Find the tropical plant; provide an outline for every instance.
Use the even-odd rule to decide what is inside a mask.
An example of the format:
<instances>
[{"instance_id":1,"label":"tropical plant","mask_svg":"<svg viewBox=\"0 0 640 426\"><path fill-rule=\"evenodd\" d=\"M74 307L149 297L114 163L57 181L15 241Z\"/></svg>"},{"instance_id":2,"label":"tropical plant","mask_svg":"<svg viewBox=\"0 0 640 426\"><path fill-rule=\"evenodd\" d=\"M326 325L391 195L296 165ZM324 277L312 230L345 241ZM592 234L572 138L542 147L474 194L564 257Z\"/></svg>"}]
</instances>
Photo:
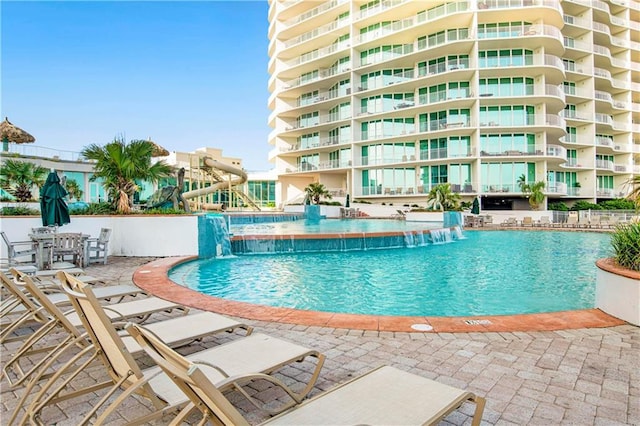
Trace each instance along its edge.
<instances>
[{"instance_id":1,"label":"tropical plant","mask_svg":"<svg viewBox=\"0 0 640 426\"><path fill-rule=\"evenodd\" d=\"M640 175L637 175L630 179L628 183L631 187L631 192L627 195L627 199L633 201L637 210L640 210Z\"/></svg>"},{"instance_id":2,"label":"tropical plant","mask_svg":"<svg viewBox=\"0 0 640 426\"><path fill-rule=\"evenodd\" d=\"M83 149L82 154L86 159L96 161L94 168L94 175L90 178L94 181L99 178L103 178L103 184L113 205L118 213L130 213L133 205L133 196L138 187L135 179L155 182L164 177L168 177L173 173L173 169L162 160L152 164L151 159L154 147L151 142L143 140L133 140L127 143L122 137L118 137L104 146L93 144Z\"/></svg>"},{"instance_id":3,"label":"tropical plant","mask_svg":"<svg viewBox=\"0 0 640 426\"><path fill-rule=\"evenodd\" d=\"M0 186L6 190L15 197L18 202L25 202L33 199L31 190L35 186L42 186L46 179L49 170L30 162L7 159L0 169Z\"/></svg>"},{"instance_id":4,"label":"tropical plant","mask_svg":"<svg viewBox=\"0 0 640 426\"><path fill-rule=\"evenodd\" d=\"M579 200L574 203L570 210L572 211L587 210L602 210L603 208L601 205L592 203L584 200Z\"/></svg>"},{"instance_id":5,"label":"tropical plant","mask_svg":"<svg viewBox=\"0 0 640 426\"><path fill-rule=\"evenodd\" d=\"M563 202L558 202L554 203L549 203L548 208L548 210L557 211L569 211L569 207Z\"/></svg>"},{"instance_id":6,"label":"tropical plant","mask_svg":"<svg viewBox=\"0 0 640 426\"><path fill-rule=\"evenodd\" d=\"M23 206L8 206L0 208L0 215L5 216L39 216L41 211Z\"/></svg>"},{"instance_id":7,"label":"tropical plant","mask_svg":"<svg viewBox=\"0 0 640 426\"><path fill-rule=\"evenodd\" d=\"M83 192L80 188L79 184L74 180L72 179L67 179L64 185L70 199L80 200L82 198Z\"/></svg>"},{"instance_id":8,"label":"tropical plant","mask_svg":"<svg viewBox=\"0 0 640 426\"><path fill-rule=\"evenodd\" d=\"M609 210L634 210L636 207L635 203L629 199L614 199L612 200L605 200L597 203L604 209Z\"/></svg>"},{"instance_id":9,"label":"tropical plant","mask_svg":"<svg viewBox=\"0 0 640 426\"><path fill-rule=\"evenodd\" d=\"M622 224L618 225L612 235L611 239L611 243L614 253L614 260L622 267L636 271L640 271L640 222L631 222L633 223Z\"/></svg>"},{"instance_id":10,"label":"tropical plant","mask_svg":"<svg viewBox=\"0 0 640 426\"><path fill-rule=\"evenodd\" d=\"M544 192L543 191L546 185L544 181L539 181L531 184L526 182L526 178L524 174L517 179L517 183L523 193L528 200L530 205L533 210L538 210L543 203L545 198Z\"/></svg>"},{"instance_id":11,"label":"tropical plant","mask_svg":"<svg viewBox=\"0 0 640 426\"><path fill-rule=\"evenodd\" d=\"M305 188L305 192L308 198L315 204L319 204L321 198L325 198L330 199L333 197L327 189L326 189L324 185L320 183L315 182L310 184Z\"/></svg>"},{"instance_id":12,"label":"tropical plant","mask_svg":"<svg viewBox=\"0 0 640 426\"><path fill-rule=\"evenodd\" d=\"M444 184L439 184L432 187L427 197L427 208L432 210L449 211L459 209L460 201L460 195L457 193L452 191L449 183L442 183Z\"/></svg>"}]
</instances>

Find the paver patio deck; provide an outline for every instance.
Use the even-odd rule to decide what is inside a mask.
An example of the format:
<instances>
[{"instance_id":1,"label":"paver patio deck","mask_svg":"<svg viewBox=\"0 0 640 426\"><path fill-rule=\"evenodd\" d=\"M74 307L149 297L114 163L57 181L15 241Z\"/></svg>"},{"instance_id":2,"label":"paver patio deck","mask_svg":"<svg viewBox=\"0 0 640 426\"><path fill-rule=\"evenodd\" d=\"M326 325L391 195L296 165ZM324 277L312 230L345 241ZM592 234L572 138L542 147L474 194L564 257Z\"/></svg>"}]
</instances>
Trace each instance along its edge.
<instances>
[{"instance_id":1,"label":"paver patio deck","mask_svg":"<svg viewBox=\"0 0 640 426\"><path fill-rule=\"evenodd\" d=\"M262 314L255 319L246 321L259 331L290 340L323 352L327 358L313 395L380 365L387 364L477 393L488 400L482 423L500 425L519 424L640 425L640 328L625 324L601 328L562 329L551 331L424 332L384 331L395 327L338 328L327 323L323 326L294 324L281 321L283 317L263 318ZM110 257L108 265L90 266L87 270L92 276L103 278L109 284L130 283L135 271L155 258ZM100 396L99 392L45 409L41 418L48 424L74 425ZM310 365L303 364L284 368L277 375L288 384L299 386L310 373ZM120 409L110 424L122 424L146 411L148 407L134 399ZM260 383L251 385L251 394L274 407L283 396L283 392ZM3 379L0 409L0 421L3 425L21 392L8 390L7 383ZM238 395L229 396L243 411L253 424L266 417ZM445 419L444 424L469 424L473 406L466 405ZM78 380L91 382L107 375L95 362ZM235 338L217 336L181 349L183 353ZM2 345L2 361L16 348L14 344ZM149 364L148 358L142 358L141 362ZM170 418L157 424L169 423Z\"/></svg>"}]
</instances>

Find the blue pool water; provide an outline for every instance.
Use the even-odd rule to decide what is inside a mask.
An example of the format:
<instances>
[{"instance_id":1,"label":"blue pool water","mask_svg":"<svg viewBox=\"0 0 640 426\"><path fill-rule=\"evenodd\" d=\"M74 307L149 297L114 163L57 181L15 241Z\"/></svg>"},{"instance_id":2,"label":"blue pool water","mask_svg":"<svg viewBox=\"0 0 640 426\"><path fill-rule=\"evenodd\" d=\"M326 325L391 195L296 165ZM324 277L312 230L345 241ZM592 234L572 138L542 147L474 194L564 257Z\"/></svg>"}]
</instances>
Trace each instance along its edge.
<instances>
[{"instance_id":1,"label":"blue pool water","mask_svg":"<svg viewBox=\"0 0 640 426\"><path fill-rule=\"evenodd\" d=\"M169 275L173 281L206 294L233 300L267 305L319 311L384 315L440 316L492 315L549 312L589 308L594 306L596 259L610 255L610 236L605 234L543 231L538 232L516 231L496 231L492 232L465 232L466 238L452 243L411 248L319 253L290 253L267 255L247 255L189 262L173 269Z\"/></svg>"}]
</instances>

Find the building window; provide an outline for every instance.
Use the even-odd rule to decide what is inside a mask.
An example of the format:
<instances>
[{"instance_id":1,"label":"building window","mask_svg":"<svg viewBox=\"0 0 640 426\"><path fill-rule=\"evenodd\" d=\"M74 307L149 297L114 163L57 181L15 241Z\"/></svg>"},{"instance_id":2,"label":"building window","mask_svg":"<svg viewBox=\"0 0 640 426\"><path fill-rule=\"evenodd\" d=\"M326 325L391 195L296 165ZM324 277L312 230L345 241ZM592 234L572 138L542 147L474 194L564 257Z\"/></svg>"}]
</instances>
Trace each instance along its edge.
<instances>
[{"instance_id":1,"label":"building window","mask_svg":"<svg viewBox=\"0 0 640 426\"><path fill-rule=\"evenodd\" d=\"M503 49L501 50L494 50L480 51L478 64L480 68L503 67L533 65L533 51L520 49Z\"/></svg>"}]
</instances>

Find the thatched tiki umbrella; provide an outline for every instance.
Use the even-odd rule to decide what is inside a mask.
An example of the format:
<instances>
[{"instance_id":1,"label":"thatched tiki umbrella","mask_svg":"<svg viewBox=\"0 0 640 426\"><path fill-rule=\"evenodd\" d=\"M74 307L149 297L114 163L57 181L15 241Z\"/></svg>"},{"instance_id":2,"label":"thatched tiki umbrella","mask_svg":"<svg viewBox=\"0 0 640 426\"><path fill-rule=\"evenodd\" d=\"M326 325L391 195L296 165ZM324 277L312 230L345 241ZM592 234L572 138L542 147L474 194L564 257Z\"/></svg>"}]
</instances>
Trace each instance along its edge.
<instances>
[{"instance_id":1,"label":"thatched tiki umbrella","mask_svg":"<svg viewBox=\"0 0 640 426\"><path fill-rule=\"evenodd\" d=\"M170 154L168 150L154 142L149 137L148 142L153 146L152 157L164 157L169 155Z\"/></svg>"},{"instance_id":2,"label":"thatched tiki umbrella","mask_svg":"<svg viewBox=\"0 0 640 426\"><path fill-rule=\"evenodd\" d=\"M18 144L27 143L31 143L35 142L35 138L30 134L9 122L8 118L6 116L5 119L0 125L0 137L2 141L3 145L3 152L8 152L8 143L11 142Z\"/></svg>"}]
</instances>

